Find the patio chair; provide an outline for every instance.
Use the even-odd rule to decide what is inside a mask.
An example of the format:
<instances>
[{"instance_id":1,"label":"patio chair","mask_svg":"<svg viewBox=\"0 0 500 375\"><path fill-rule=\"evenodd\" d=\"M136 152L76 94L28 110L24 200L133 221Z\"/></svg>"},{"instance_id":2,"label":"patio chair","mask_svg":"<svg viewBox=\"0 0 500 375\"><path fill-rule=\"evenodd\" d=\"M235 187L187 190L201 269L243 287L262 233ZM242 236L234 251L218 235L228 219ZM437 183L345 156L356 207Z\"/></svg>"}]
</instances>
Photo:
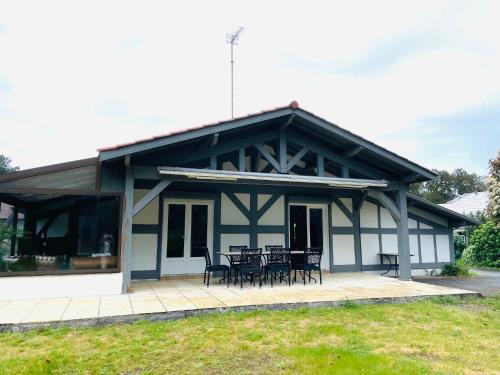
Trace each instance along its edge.
<instances>
[{"instance_id":1,"label":"patio chair","mask_svg":"<svg viewBox=\"0 0 500 375\"><path fill-rule=\"evenodd\" d=\"M251 283L255 286L255 279L258 274L259 286L260 288L262 285L262 278L263 268L261 267L261 263L262 249L260 248L250 249L246 248L241 250L241 257L240 262L237 268L238 273L240 277L240 287L243 288L243 278L246 278Z\"/></svg>"},{"instance_id":2,"label":"patio chair","mask_svg":"<svg viewBox=\"0 0 500 375\"><path fill-rule=\"evenodd\" d=\"M221 281L226 279L226 271L229 275L230 268L226 265L214 265L212 264L210 254L208 248L204 247L203 250L206 263L206 265L204 273L204 278L203 283L205 284L206 281L207 287L209 287L210 281L210 273L218 272L222 271L223 273L223 278ZM229 278L227 281L229 285Z\"/></svg>"},{"instance_id":3,"label":"patio chair","mask_svg":"<svg viewBox=\"0 0 500 375\"><path fill-rule=\"evenodd\" d=\"M306 277L308 277L310 282L312 278L316 282L315 278L310 275L314 271L319 271L320 284L322 284L322 280L321 261L323 249L321 248L306 248L304 251L302 261L295 264L293 266L295 273L294 279L296 280L296 274L297 270L303 274L303 281L305 286L306 281Z\"/></svg>"},{"instance_id":4,"label":"patio chair","mask_svg":"<svg viewBox=\"0 0 500 375\"><path fill-rule=\"evenodd\" d=\"M273 286L273 279L278 277L281 284L285 274L288 278L288 285L291 286L291 256L290 249L280 246L274 247L270 246L266 246L266 250L271 252L267 257L267 263L265 267L265 279L267 283L268 274L270 275L271 287Z\"/></svg>"},{"instance_id":5,"label":"patio chair","mask_svg":"<svg viewBox=\"0 0 500 375\"><path fill-rule=\"evenodd\" d=\"M230 267L230 274L229 272L230 278L233 273L234 273L234 282L236 286L237 278L237 268L241 261L241 255L233 255L229 257ZM232 253L241 253L242 248L243 249L247 249L249 247L245 245L231 245L233 246L229 246L229 252Z\"/></svg>"}]
</instances>

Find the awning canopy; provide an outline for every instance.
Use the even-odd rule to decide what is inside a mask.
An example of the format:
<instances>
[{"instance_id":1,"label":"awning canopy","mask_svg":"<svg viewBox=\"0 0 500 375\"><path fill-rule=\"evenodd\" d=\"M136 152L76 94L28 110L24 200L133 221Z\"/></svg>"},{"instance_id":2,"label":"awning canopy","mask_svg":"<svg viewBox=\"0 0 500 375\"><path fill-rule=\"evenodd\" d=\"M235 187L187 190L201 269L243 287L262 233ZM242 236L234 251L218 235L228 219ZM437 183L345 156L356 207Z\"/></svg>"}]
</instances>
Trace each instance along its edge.
<instances>
[{"instance_id":1,"label":"awning canopy","mask_svg":"<svg viewBox=\"0 0 500 375\"><path fill-rule=\"evenodd\" d=\"M190 180L224 182L235 182L268 185L313 186L352 189L381 188L387 187L388 183L384 180L355 179L298 175L263 173L227 171L189 168L171 167L158 167L158 172L162 175L172 176Z\"/></svg>"}]
</instances>

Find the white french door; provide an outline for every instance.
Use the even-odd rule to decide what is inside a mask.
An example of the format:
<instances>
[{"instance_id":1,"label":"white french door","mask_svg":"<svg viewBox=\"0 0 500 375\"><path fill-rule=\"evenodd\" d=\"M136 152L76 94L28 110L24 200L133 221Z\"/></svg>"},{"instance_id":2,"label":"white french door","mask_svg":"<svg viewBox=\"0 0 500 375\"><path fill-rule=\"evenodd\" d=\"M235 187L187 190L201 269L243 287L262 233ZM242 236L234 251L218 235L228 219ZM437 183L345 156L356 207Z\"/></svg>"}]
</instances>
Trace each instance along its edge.
<instances>
[{"instance_id":1,"label":"white french door","mask_svg":"<svg viewBox=\"0 0 500 375\"><path fill-rule=\"evenodd\" d=\"M207 247L213 259L213 201L191 200L182 200L166 199L164 204L163 221L162 248L161 275L168 275L193 274L203 273L205 266L205 262L203 248Z\"/></svg>"},{"instance_id":2,"label":"white french door","mask_svg":"<svg viewBox=\"0 0 500 375\"><path fill-rule=\"evenodd\" d=\"M321 263L322 269L329 269L329 241L328 218L328 208L327 204L298 204L290 204L289 209L289 234L290 248L293 250L302 250L307 247L312 248L316 247L324 249Z\"/></svg>"}]
</instances>

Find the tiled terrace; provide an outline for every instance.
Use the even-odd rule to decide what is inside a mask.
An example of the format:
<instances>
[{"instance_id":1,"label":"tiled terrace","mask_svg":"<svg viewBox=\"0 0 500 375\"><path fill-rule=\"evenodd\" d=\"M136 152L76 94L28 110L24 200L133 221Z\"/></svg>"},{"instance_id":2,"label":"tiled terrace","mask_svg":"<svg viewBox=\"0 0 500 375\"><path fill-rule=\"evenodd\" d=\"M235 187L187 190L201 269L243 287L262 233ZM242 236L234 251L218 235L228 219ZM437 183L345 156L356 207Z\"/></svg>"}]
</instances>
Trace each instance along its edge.
<instances>
[{"instance_id":1,"label":"tiled terrace","mask_svg":"<svg viewBox=\"0 0 500 375\"><path fill-rule=\"evenodd\" d=\"M99 322L141 319L148 319L148 314L156 319L165 319L182 316L179 312L194 313L199 310L203 311L241 309L245 306L267 308L284 308L288 306L335 304L346 300L379 301L383 299L407 299L427 296L476 294L469 291L410 281L401 281L397 279L364 273L337 273L323 275L323 285L295 283L290 287L285 284L265 285L260 289L244 283L243 289L232 284L229 288L224 284L218 284L216 280L207 288L199 277L156 281L138 281L133 283L131 293L123 295L27 300L0 301L0 325L25 323L66 322L73 320L89 320L89 324L95 324ZM109 318L119 316L123 318L115 320Z\"/></svg>"}]
</instances>

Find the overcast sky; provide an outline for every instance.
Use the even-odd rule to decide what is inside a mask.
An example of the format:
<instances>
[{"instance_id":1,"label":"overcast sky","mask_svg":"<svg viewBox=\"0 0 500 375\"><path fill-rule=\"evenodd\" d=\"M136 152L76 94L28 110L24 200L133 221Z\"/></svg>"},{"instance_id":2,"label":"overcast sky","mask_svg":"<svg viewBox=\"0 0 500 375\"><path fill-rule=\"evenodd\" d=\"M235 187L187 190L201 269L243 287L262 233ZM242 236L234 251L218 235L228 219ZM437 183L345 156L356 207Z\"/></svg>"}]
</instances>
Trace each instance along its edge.
<instances>
[{"instance_id":1,"label":"overcast sky","mask_svg":"<svg viewBox=\"0 0 500 375\"><path fill-rule=\"evenodd\" d=\"M301 107L430 168L451 169L460 167L483 174L487 172L487 161L495 155L500 146L500 1L348 1L289 1L179 1L175 2L159 1L0 1L0 152L11 157L15 165L27 168L97 155L97 148L230 117L229 47L224 36L239 25L247 27L236 50L236 114L241 115L298 101Z\"/></svg>"}]
</instances>

